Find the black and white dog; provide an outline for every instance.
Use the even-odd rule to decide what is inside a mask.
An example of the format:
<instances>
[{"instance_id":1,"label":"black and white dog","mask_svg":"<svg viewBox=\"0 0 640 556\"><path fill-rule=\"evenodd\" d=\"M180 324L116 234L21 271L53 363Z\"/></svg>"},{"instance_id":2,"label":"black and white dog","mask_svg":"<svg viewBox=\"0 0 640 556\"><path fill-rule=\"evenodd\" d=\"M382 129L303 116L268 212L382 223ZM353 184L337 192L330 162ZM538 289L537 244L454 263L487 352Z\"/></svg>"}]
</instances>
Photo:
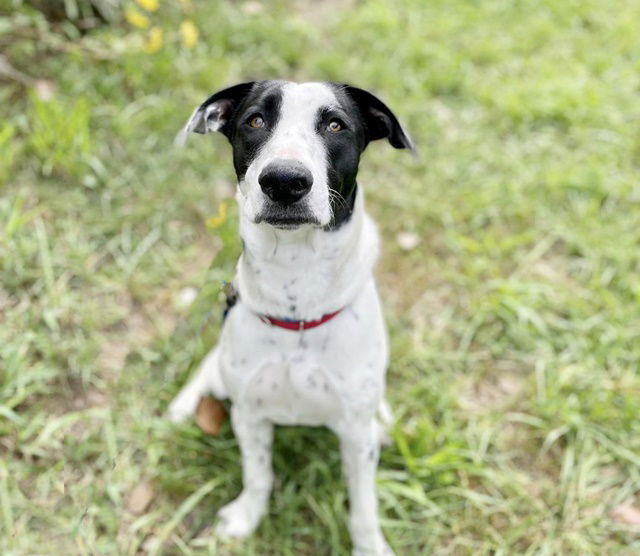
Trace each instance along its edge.
<instances>
[{"instance_id":1,"label":"black and white dog","mask_svg":"<svg viewBox=\"0 0 640 556\"><path fill-rule=\"evenodd\" d=\"M169 406L169 415L176 422L192 416L202 395L210 394L232 400L231 422L242 452L243 488L240 496L220 510L217 533L224 537L244 537L253 531L264 514L272 486L271 449L274 425L325 425L338 435L350 500L349 526L355 554L393 554L380 530L375 482L382 426L391 419L384 395L388 352L386 333L372 270L379 251L376 227L364 210L363 193L356 180L360 155L370 141L385 138L396 148L414 148L391 110L373 95L361 89L330 83L296 83L280 81L260 81L240 84L213 94L193 112L181 135L221 131L230 141L238 180L237 199L240 209L240 233L244 248L237 267L235 282L240 297L225 321L218 345L207 355L196 374Z\"/></svg>"}]
</instances>

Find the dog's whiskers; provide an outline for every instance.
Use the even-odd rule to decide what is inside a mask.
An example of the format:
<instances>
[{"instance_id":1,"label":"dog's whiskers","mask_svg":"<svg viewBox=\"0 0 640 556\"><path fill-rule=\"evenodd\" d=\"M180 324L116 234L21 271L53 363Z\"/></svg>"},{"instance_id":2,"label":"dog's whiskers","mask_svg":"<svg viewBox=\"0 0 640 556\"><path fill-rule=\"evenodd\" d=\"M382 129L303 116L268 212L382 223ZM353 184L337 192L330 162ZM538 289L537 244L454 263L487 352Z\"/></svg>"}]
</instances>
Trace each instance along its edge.
<instances>
[{"instance_id":1,"label":"dog's whiskers","mask_svg":"<svg viewBox=\"0 0 640 556\"><path fill-rule=\"evenodd\" d=\"M346 200L342 195L342 194L337 191L333 189L329 189L328 191L329 195L329 199L337 201L342 204L342 206L346 209L350 208Z\"/></svg>"}]
</instances>

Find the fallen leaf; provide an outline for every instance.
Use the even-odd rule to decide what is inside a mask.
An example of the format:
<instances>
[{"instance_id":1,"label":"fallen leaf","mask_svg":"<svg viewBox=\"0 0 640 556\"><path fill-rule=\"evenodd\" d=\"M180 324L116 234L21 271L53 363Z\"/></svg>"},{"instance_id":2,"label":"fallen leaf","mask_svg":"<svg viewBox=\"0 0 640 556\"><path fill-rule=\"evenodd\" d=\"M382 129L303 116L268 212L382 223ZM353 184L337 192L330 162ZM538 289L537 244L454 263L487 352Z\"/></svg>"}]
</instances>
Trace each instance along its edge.
<instances>
[{"instance_id":1,"label":"fallen leaf","mask_svg":"<svg viewBox=\"0 0 640 556\"><path fill-rule=\"evenodd\" d=\"M219 432L225 417L225 408L216 400L209 397L205 397L200 400L196 414L196 422L203 432L212 435L217 435Z\"/></svg>"},{"instance_id":2,"label":"fallen leaf","mask_svg":"<svg viewBox=\"0 0 640 556\"><path fill-rule=\"evenodd\" d=\"M127 502L127 509L132 513L136 515L140 515L146 511L153 499L155 494L153 487L150 481L144 481L137 485L130 493Z\"/></svg>"},{"instance_id":3,"label":"fallen leaf","mask_svg":"<svg viewBox=\"0 0 640 556\"><path fill-rule=\"evenodd\" d=\"M613 518L616 522L631 526L635 529L640 530L640 509L632 505L619 505L614 508L611 513Z\"/></svg>"}]
</instances>

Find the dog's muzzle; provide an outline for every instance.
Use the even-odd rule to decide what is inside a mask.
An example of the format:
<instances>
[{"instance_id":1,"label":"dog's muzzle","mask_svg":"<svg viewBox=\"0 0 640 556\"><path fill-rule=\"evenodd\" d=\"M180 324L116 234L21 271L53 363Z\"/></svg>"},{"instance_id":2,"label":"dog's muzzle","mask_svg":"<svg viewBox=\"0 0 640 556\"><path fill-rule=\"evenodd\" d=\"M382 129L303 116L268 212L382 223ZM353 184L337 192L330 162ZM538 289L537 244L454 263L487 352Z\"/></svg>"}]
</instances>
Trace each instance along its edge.
<instances>
[{"instance_id":1,"label":"dog's muzzle","mask_svg":"<svg viewBox=\"0 0 640 556\"><path fill-rule=\"evenodd\" d=\"M300 162L291 160L279 159L269 163L262 171L258 178L259 185L266 196L273 201L282 205L290 205L302 199L311 189L313 182L313 177L310 171Z\"/></svg>"}]
</instances>

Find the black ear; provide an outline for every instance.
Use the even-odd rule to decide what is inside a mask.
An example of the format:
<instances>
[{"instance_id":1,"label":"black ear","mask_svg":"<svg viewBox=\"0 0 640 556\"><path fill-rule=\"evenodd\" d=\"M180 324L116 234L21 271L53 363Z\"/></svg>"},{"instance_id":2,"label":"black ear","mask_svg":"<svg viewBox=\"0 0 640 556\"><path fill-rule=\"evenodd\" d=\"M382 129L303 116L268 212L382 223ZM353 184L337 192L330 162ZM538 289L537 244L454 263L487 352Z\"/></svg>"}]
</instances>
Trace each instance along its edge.
<instances>
[{"instance_id":1,"label":"black ear","mask_svg":"<svg viewBox=\"0 0 640 556\"><path fill-rule=\"evenodd\" d=\"M228 137L230 129L228 125L235 110L240 103L252 89L255 82L245 82L215 93L208 98L198 107L194 111L182 130L178 134L175 140L176 144L181 145L185 143L189 133L196 133L205 134L220 131Z\"/></svg>"},{"instance_id":2,"label":"black ear","mask_svg":"<svg viewBox=\"0 0 640 556\"><path fill-rule=\"evenodd\" d=\"M367 135L369 141L387 138L392 146L399 149L409 149L415 153L415 148L411 139L405 132L393 112L380 100L374 95L364 90L347 85L343 85L343 90L357 105L362 115Z\"/></svg>"}]
</instances>

